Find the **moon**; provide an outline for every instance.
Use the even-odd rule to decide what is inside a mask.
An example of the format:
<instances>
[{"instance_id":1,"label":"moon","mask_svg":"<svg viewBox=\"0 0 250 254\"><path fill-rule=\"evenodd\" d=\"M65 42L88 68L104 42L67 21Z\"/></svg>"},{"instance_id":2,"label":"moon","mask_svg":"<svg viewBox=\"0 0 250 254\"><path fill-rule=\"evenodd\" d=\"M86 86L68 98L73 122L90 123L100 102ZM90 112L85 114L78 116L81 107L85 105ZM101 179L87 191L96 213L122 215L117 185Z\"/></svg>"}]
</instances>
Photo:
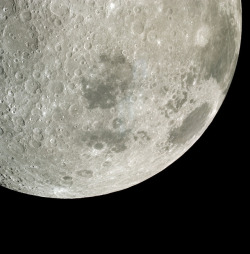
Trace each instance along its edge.
<instances>
[{"instance_id":1,"label":"moon","mask_svg":"<svg viewBox=\"0 0 250 254\"><path fill-rule=\"evenodd\" d=\"M14 191L42 197L69 199L98 196L126 189L148 179L163 170L184 154L200 137L212 121L224 100L232 80L237 63L240 48L242 28L242 12L240 0L156 0L152 1L142 0L44 0L30 1L0 0L0 185Z\"/></svg>"}]
</instances>

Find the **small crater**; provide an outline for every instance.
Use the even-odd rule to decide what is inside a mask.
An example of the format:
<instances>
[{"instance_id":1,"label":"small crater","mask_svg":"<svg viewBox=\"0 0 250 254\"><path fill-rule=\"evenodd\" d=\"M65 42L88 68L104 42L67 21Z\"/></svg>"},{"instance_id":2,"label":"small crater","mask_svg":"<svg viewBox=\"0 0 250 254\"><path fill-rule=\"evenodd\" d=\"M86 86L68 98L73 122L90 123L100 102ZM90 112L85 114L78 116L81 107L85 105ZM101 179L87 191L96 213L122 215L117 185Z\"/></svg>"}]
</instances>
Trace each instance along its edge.
<instances>
[{"instance_id":1,"label":"small crater","mask_svg":"<svg viewBox=\"0 0 250 254\"><path fill-rule=\"evenodd\" d=\"M171 7L167 7L165 11L165 14L168 16L172 16L174 12L174 11Z\"/></svg>"},{"instance_id":2,"label":"small crater","mask_svg":"<svg viewBox=\"0 0 250 254\"><path fill-rule=\"evenodd\" d=\"M73 178L71 176L67 176L67 175L63 177L62 176L61 184L64 186L68 186L68 187L72 185L73 183Z\"/></svg>"},{"instance_id":3,"label":"small crater","mask_svg":"<svg viewBox=\"0 0 250 254\"><path fill-rule=\"evenodd\" d=\"M16 117L15 120L15 124L18 126L24 126L25 124L25 122L23 118L21 117Z\"/></svg>"},{"instance_id":4,"label":"small crater","mask_svg":"<svg viewBox=\"0 0 250 254\"><path fill-rule=\"evenodd\" d=\"M39 62L35 64L34 67L37 71L41 72L44 71L45 67L45 64L41 62Z\"/></svg>"},{"instance_id":5,"label":"small crater","mask_svg":"<svg viewBox=\"0 0 250 254\"><path fill-rule=\"evenodd\" d=\"M58 122L63 122L65 118L64 112L59 108L55 108L53 112L52 118L54 121L60 123Z\"/></svg>"},{"instance_id":6,"label":"small crater","mask_svg":"<svg viewBox=\"0 0 250 254\"><path fill-rule=\"evenodd\" d=\"M210 37L210 33L209 29L210 30L208 26L206 25L204 25L204 26L200 28L197 32L196 37L196 43L195 41L196 45L197 45L201 47L205 47L209 41Z\"/></svg>"},{"instance_id":7,"label":"small crater","mask_svg":"<svg viewBox=\"0 0 250 254\"><path fill-rule=\"evenodd\" d=\"M4 70L2 66L0 66L0 75L3 75L4 74Z\"/></svg>"},{"instance_id":8,"label":"small crater","mask_svg":"<svg viewBox=\"0 0 250 254\"><path fill-rule=\"evenodd\" d=\"M29 143L32 148L39 149L37 148L41 147L41 142L35 141L37 140L32 139L32 141L31 139Z\"/></svg>"},{"instance_id":9,"label":"small crater","mask_svg":"<svg viewBox=\"0 0 250 254\"><path fill-rule=\"evenodd\" d=\"M88 41L84 43L84 48L85 50L89 50L93 47L92 46L91 42Z\"/></svg>"},{"instance_id":10,"label":"small crater","mask_svg":"<svg viewBox=\"0 0 250 254\"><path fill-rule=\"evenodd\" d=\"M60 43L59 43L55 45L55 49L58 53L59 52L62 50L62 47Z\"/></svg>"},{"instance_id":11,"label":"small crater","mask_svg":"<svg viewBox=\"0 0 250 254\"><path fill-rule=\"evenodd\" d=\"M112 162L108 160L106 160L106 161L102 163L102 167L110 167L112 164Z\"/></svg>"},{"instance_id":12,"label":"small crater","mask_svg":"<svg viewBox=\"0 0 250 254\"><path fill-rule=\"evenodd\" d=\"M24 73L22 73L18 71L17 73L16 71L15 77L18 82L19 80L19 82L24 80L25 78L23 74Z\"/></svg>"},{"instance_id":13,"label":"small crater","mask_svg":"<svg viewBox=\"0 0 250 254\"><path fill-rule=\"evenodd\" d=\"M76 85L73 83L69 83L67 87L67 89L68 87L70 91L73 92L75 89L76 91Z\"/></svg>"},{"instance_id":14,"label":"small crater","mask_svg":"<svg viewBox=\"0 0 250 254\"><path fill-rule=\"evenodd\" d=\"M116 57L115 55L111 61L113 64L125 64L126 60L125 56L121 55L116 55Z\"/></svg>"},{"instance_id":15,"label":"small crater","mask_svg":"<svg viewBox=\"0 0 250 254\"><path fill-rule=\"evenodd\" d=\"M95 144L94 147L96 150L102 150L104 148L104 144L99 142Z\"/></svg>"},{"instance_id":16,"label":"small crater","mask_svg":"<svg viewBox=\"0 0 250 254\"><path fill-rule=\"evenodd\" d=\"M54 1L56 2L52 1L50 7L51 12L55 14L56 15L61 18L65 18L69 16L70 12L69 8L65 5L60 2Z\"/></svg>"},{"instance_id":17,"label":"small crater","mask_svg":"<svg viewBox=\"0 0 250 254\"><path fill-rule=\"evenodd\" d=\"M23 22L30 21L32 19L32 15L30 11L23 11L20 15L20 17Z\"/></svg>"},{"instance_id":18,"label":"small crater","mask_svg":"<svg viewBox=\"0 0 250 254\"><path fill-rule=\"evenodd\" d=\"M80 176L86 178L91 178L93 176L93 172L90 170L81 170L76 172L78 176Z\"/></svg>"},{"instance_id":19,"label":"small crater","mask_svg":"<svg viewBox=\"0 0 250 254\"><path fill-rule=\"evenodd\" d=\"M148 42L151 43L155 43L157 40L158 36L156 31L154 30L150 30L152 31L148 32L147 37Z\"/></svg>"},{"instance_id":20,"label":"small crater","mask_svg":"<svg viewBox=\"0 0 250 254\"><path fill-rule=\"evenodd\" d=\"M74 104L70 106L69 110L69 114L72 116L80 116L83 112L83 106L82 106L79 104Z\"/></svg>"},{"instance_id":21,"label":"small crater","mask_svg":"<svg viewBox=\"0 0 250 254\"><path fill-rule=\"evenodd\" d=\"M0 116L5 114L9 112L10 110L8 106L7 107L6 103L3 103L2 101L2 104L0 100Z\"/></svg>"},{"instance_id":22,"label":"small crater","mask_svg":"<svg viewBox=\"0 0 250 254\"><path fill-rule=\"evenodd\" d=\"M52 81L54 82L50 82L49 87L49 91L47 92L51 92L55 94L61 94L63 92L64 88L64 86L62 82L58 81Z\"/></svg>"},{"instance_id":23,"label":"small crater","mask_svg":"<svg viewBox=\"0 0 250 254\"><path fill-rule=\"evenodd\" d=\"M24 85L26 91L30 94L34 94L39 87L39 83L31 81L32 80L27 80Z\"/></svg>"},{"instance_id":24,"label":"small crater","mask_svg":"<svg viewBox=\"0 0 250 254\"><path fill-rule=\"evenodd\" d=\"M132 32L135 34L142 34L144 30L144 25L143 23L139 21L135 21L132 25Z\"/></svg>"},{"instance_id":25,"label":"small crater","mask_svg":"<svg viewBox=\"0 0 250 254\"><path fill-rule=\"evenodd\" d=\"M142 10L140 6L135 6L133 9L134 14L136 14L136 15L140 13L141 13Z\"/></svg>"},{"instance_id":26,"label":"small crater","mask_svg":"<svg viewBox=\"0 0 250 254\"><path fill-rule=\"evenodd\" d=\"M35 133L37 134L33 134L34 141L35 140L38 142L42 141L44 138L42 134L40 133Z\"/></svg>"},{"instance_id":27,"label":"small crater","mask_svg":"<svg viewBox=\"0 0 250 254\"><path fill-rule=\"evenodd\" d=\"M0 127L0 135L1 137L4 133L3 129Z\"/></svg>"},{"instance_id":28,"label":"small crater","mask_svg":"<svg viewBox=\"0 0 250 254\"><path fill-rule=\"evenodd\" d=\"M70 176L64 176L63 179L65 181L72 181L74 179Z\"/></svg>"},{"instance_id":29,"label":"small crater","mask_svg":"<svg viewBox=\"0 0 250 254\"><path fill-rule=\"evenodd\" d=\"M124 120L123 120L120 118L115 118L112 123L113 128L116 129L120 127L124 124Z\"/></svg>"},{"instance_id":30,"label":"small crater","mask_svg":"<svg viewBox=\"0 0 250 254\"><path fill-rule=\"evenodd\" d=\"M100 55L100 57L99 57L101 62L108 62L109 61L109 57L107 55L103 54L104 55Z\"/></svg>"},{"instance_id":31,"label":"small crater","mask_svg":"<svg viewBox=\"0 0 250 254\"><path fill-rule=\"evenodd\" d=\"M137 131L136 135L134 135L134 140L139 142L140 144L144 144L149 141L151 140L151 139L147 132L145 131Z\"/></svg>"},{"instance_id":32,"label":"small crater","mask_svg":"<svg viewBox=\"0 0 250 254\"><path fill-rule=\"evenodd\" d=\"M82 70L79 68L77 68L74 72L75 76L81 76L82 74Z\"/></svg>"},{"instance_id":33,"label":"small crater","mask_svg":"<svg viewBox=\"0 0 250 254\"><path fill-rule=\"evenodd\" d=\"M33 75L31 76L33 76L35 80L37 80L41 77L41 73L40 72L35 70L34 72L33 70Z\"/></svg>"}]
</instances>

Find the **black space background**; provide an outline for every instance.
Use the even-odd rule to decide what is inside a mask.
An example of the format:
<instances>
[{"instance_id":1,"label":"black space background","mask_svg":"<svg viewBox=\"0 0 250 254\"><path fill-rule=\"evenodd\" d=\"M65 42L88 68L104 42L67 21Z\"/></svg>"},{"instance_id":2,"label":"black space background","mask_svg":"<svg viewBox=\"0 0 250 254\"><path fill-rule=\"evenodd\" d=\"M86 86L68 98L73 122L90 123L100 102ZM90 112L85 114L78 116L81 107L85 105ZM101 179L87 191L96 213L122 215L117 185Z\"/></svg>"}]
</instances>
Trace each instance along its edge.
<instances>
[{"instance_id":1,"label":"black space background","mask_svg":"<svg viewBox=\"0 0 250 254\"><path fill-rule=\"evenodd\" d=\"M107 220L106 214L109 214L109 219L120 217L119 221L128 216L134 216L139 219L145 216L150 217L151 215L155 218L159 216L171 221L171 217L165 217L165 211L175 211L183 215L192 209L196 215L206 213L212 214L221 213L222 217L236 207L242 209L243 202L241 198L245 196L245 186L246 173L250 168L248 163L249 151L249 134L250 126L248 122L249 118L249 73L248 68L250 64L247 58L248 39L247 12L243 17L243 31L242 44L238 63L232 83L224 102L210 126L201 137L184 155L163 171L150 179L128 189L99 197L69 200L42 198L15 192L0 186L0 215L11 213L13 218L20 218L20 214L25 214L26 221L39 215L47 216L53 219L61 218L61 215L82 218L86 223L89 214L95 214L97 218ZM243 2L243 15L245 6Z\"/></svg>"}]
</instances>

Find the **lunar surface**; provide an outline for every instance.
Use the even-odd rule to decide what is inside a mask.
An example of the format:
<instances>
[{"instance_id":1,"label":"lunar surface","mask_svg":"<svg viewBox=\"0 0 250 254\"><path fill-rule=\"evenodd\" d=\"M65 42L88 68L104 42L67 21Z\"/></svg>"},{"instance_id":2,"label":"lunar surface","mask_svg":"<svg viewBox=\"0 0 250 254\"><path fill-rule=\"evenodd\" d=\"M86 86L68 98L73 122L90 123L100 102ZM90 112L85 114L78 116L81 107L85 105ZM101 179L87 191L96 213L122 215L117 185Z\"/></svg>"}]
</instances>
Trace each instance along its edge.
<instances>
[{"instance_id":1,"label":"lunar surface","mask_svg":"<svg viewBox=\"0 0 250 254\"><path fill-rule=\"evenodd\" d=\"M0 185L19 192L45 197L60 198L79 198L101 195L121 190L139 183L158 173L175 161L193 145L210 124L220 107L225 97L234 73L240 48L242 19L241 0L233 0L64 0L0 0Z\"/></svg>"}]
</instances>

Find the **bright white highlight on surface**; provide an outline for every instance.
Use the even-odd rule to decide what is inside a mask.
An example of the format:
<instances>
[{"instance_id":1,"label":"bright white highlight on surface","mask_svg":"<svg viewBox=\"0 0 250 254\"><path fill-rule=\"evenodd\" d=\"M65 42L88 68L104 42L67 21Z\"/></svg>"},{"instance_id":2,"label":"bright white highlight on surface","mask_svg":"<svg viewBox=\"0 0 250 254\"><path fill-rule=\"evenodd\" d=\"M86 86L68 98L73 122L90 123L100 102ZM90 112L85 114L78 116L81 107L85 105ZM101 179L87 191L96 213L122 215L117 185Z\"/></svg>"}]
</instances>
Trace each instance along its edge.
<instances>
[{"instance_id":1,"label":"bright white highlight on surface","mask_svg":"<svg viewBox=\"0 0 250 254\"><path fill-rule=\"evenodd\" d=\"M197 31L196 40L196 44L202 47L205 47L209 41L210 33L209 28L208 26L204 26L202 27Z\"/></svg>"}]
</instances>

